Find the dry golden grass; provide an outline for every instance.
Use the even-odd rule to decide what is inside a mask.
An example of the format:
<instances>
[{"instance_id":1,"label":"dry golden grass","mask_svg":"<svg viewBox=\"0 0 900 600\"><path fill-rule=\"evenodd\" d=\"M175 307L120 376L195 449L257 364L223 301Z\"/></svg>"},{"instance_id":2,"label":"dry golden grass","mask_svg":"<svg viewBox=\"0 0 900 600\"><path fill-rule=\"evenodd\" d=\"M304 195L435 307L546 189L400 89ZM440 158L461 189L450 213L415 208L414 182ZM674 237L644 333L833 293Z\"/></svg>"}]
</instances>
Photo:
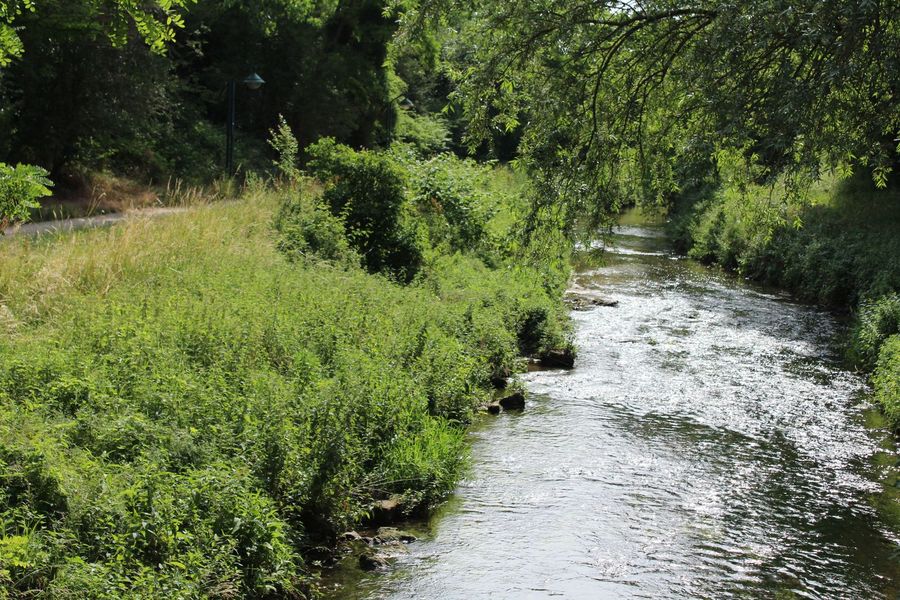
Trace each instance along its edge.
<instances>
[{"instance_id":1,"label":"dry golden grass","mask_svg":"<svg viewBox=\"0 0 900 600\"><path fill-rule=\"evenodd\" d=\"M155 274L162 270L176 269L188 257L210 257L203 249L219 247L231 254L275 252L262 238L271 234L267 231L276 204L270 195L250 191L242 200L212 205L198 203L182 212L160 215L138 213L113 226L73 233L51 234L35 238L23 236L0 241L0 331L12 334L20 324L46 320L66 308L67 299L75 295L92 295L102 298L123 281L152 283ZM197 194L194 198L210 197Z\"/></svg>"}]
</instances>

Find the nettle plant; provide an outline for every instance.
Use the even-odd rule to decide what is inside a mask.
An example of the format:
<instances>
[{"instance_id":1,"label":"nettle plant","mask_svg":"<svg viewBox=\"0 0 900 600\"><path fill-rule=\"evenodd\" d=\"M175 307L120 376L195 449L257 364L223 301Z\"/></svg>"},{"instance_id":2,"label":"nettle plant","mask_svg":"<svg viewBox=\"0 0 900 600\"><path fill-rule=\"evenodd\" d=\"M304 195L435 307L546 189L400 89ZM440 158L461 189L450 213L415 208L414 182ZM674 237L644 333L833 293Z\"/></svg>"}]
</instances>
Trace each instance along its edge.
<instances>
[{"instance_id":1,"label":"nettle plant","mask_svg":"<svg viewBox=\"0 0 900 600\"><path fill-rule=\"evenodd\" d=\"M14 167L0 162L0 235L10 223L27 221L30 215L30 210L39 206L37 199L52 194L49 188L53 185L48 177L49 173L41 167L19 164Z\"/></svg>"}]
</instances>

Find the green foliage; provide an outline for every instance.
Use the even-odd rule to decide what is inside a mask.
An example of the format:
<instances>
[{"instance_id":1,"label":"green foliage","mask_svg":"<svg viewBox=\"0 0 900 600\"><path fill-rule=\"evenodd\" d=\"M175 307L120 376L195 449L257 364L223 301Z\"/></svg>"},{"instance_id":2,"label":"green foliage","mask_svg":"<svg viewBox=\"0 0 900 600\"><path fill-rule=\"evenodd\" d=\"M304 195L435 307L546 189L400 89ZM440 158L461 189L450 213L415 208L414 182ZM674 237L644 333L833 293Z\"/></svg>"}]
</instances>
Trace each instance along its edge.
<instances>
[{"instance_id":1,"label":"green foliage","mask_svg":"<svg viewBox=\"0 0 900 600\"><path fill-rule=\"evenodd\" d=\"M856 363L867 370L872 370L878 362L882 346L888 338L900 333L900 294L895 293L878 298L873 301L865 301L861 304L854 328L851 347L851 353Z\"/></svg>"},{"instance_id":2,"label":"green foliage","mask_svg":"<svg viewBox=\"0 0 900 600\"><path fill-rule=\"evenodd\" d=\"M895 427L900 427L900 335L895 334L888 338L881 347L873 380L876 400L880 403L889 419Z\"/></svg>"},{"instance_id":3,"label":"green foliage","mask_svg":"<svg viewBox=\"0 0 900 600\"><path fill-rule=\"evenodd\" d=\"M276 228L280 235L278 248L292 258L302 257L311 258L315 257L343 265L359 264L359 257L351 248L345 232L345 227L342 219L333 215L327 206L321 204L317 197L301 189L292 193L288 199L283 202L276 219Z\"/></svg>"},{"instance_id":4,"label":"green foliage","mask_svg":"<svg viewBox=\"0 0 900 600\"><path fill-rule=\"evenodd\" d=\"M174 178L207 184L222 173L226 111L223 91L228 80L244 78L252 67L270 81L261 92L238 89L236 157L243 171L267 171L276 157L265 142L273 125L285 132L277 117L283 113L302 147L328 134L357 147L388 144L396 121L396 106L388 85L387 47L397 26L381 0L307 2L303 0L155 0L146 2L93 0L28 2L0 0L0 60L13 45L24 52L0 73L0 162L36 164L48 169L65 191L76 190L90 173L101 170L159 184Z\"/></svg>"},{"instance_id":5,"label":"green foliage","mask_svg":"<svg viewBox=\"0 0 900 600\"><path fill-rule=\"evenodd\" d=\"M50 555L43 543L40 535L32 530L20 534L4 536L0 531L0 599L17 598L17 592L27 590L30 585L45 582L49 571L49 563Z\"/></svg>"},{"instance_id":6,"label":"green foliage","mask_svg":"<svg viewBox=\"0 0 900 600\"><path fill-rule=\"evenodd\" d=\"M794 194L782 186L749 186L742 191L734 187L704 188L699 197L686 198L677 209L673 228L679 247L692 257L707 262L715 262L749 277L787 288L803 299L837 306L852 307L865 298L876 298L900 289L900 263L893 259L900 251L900 242L895 233L900 217L897 190L875 190L871 183L860 177L845 181L828 178L810 186L801 194Z\"/></svg>"},{"instance_id":7,"label":"green foliage","mask_svg":"<svg viewBox=\"0 0 900 600\"><path fill-rule=\"evenodd\" d=\"M137 3L131 0L115 0L108 2L101 0L79 0L86 10L89 18L95 19L94 24L80 23L86 30L94 34L99 30L111 40L120 45L127 40L129 28L134 27L148 45L156 52L163 52L167 43L174 40L176 29L184 26L183 10L194 0L155 0L150 3ZM42 2L31 0L0 0L0 66L7 66L12 59L22 56L23 48L16 31L19 25L18 20L26 12L37 12L44 7ZM105 23L103 27L96 27L97 21Z\"/></svg>"},{"instance_id":8,"label":"green foliage","mask_svg":"<svg viewBox=\"0 0 900 600\"><path fill-rule=\"evenodd\" d=\"M875 183L886 184L886 174L898 164L898 78L900 59L900 8L894 3L805 0L787 4L773 0L736 3L706 0L692 2L652 1L648 2L544 0L532 2L424 0L404 19L413 33L425 21L434 31L451 24L458 32L449 70L458 86L453 99L463 106L469 121L467 141L472 149L491 139L497 131L523 131L519 151L538 176L546 204L564 201L574 217L587 214L600 221L635 199L658 204L683 190L680 172L687 163L699 164L720 150L738 153L746 164L759 164L761 177L768 182L783 173L819 173L823 160L831 165L848 162L869 169Z\"/></svg>"},{"instance_id":9,"label":"green foliage","mask_svg":"<svg viewBox=\"0 0 900 600\"><path fill-rule=\"evenodd\" d=\"M55 3L53 8L22 16L20 36L27 50L23 58L4 70L0 87L0 112L8 118L1 120L0 160L37 164L51 171L59 184L75 184L72 178L85 169L109 170L128 175L150 175L164 180L172 167L164 140L169 143L175 135L176 88L168 59L151 51L136 34L120 44L114 44L104 36L91 33L96 21L93 7L85 2ZM191 125L179 123L185 137L196 133ZM184 147L171 149L173 153Z\"/></svg>"},{"instance_id":10,"label":"green foliage","mask_svg":"<svg viewBox=\"0 0 900 600\"><path fill-rule=\"evenodd\" d=\"M489 168L469 160L462 160L451 154L441 154L431 158L420 160L403 154L402 147L394 151L398 155L410 174L412 198L418 212L423 218L427 226L431 243L435 245L445 244L451 251L490 249L491 241L488 234L488 224L497 209L495 205L497 198L486 190L486 182L490 176Z\"/></svg>"},{"instance_id":11,"label":"green foliage","mask_svg":"<svg viewBox=\"0 0 900 600\"><path fill-rule=\"evenodd\" d=\"M24 221L28 220L30 211L39 206L37 199L51 194L49 187L54 184L47 178L48 172L37 166L18 164L15 168L0 162L0 234L11 222Z\"/></svg>"},{"instance_id":12,"label":"green foliage","mask_svg":"<svg viewBox=\"0 0 900 600\"><path fill-rule=\"evenodd\" d=\"M371 273L386 272L408 283L421 267L422 251L417 232L409 220L404 171L389 156L369 151L358 152L327 137L306 149L310 158L308 165L309 171L325 185L323 197L333 215L340 218L345 225L348 239L360 255L365 266Z\"/></svg>"},{"instance_id":13,"label":"green foliage","mask_svg":"<svg viewBox=\"0 0 900 600\"><path fill-rule=\"evenodd\" d=\"M299 144L290 127L282 115L279 115L278 126L270 131L269 145L276 152L278 159L273 163L279 175L290 182L296 182L300 176L300 171L298 166Z\"/></svg>"},{"instance_id":14,"label":"green foliage","mask_svg":"<svg viewBox=\"0 0 900 600\"><path fill-rule=\"evenodd\" d=\"M186 74L184 100L200 109L200 114L222 124L225 116L220 89L228 79L241 79L251 70L259 72L268 82L260 93L238 92L239 146L249 138L263 138L282 113L303 148L323 136L331 136L354 147L372 147L389 143L396 118L396 111L388 84L387 47L396 29L396 22L382 0L310 1L300 0L199 0L186 17L186 34L177 46L181 72Z\"/></svg>"},{"instance_id":15,"label":"green foliage","mask_svg":"<svg viewBox=\"0 0 900 600\"><path fill-rule=\"evenodd\" d=\"M398 115L397 124L395 134L398 140L409 144L425 157L447 151L450 140L450 132L444 119L438 116L423 114L418 114L409 110L403 110Z\"/></svg>"},{"instance_id":16,"label":"green foliage","mask_svg":"<svg viewBox=\"0 0 900 600\"><path fill-rule=\"evenodd\" d=\"M414 436L400 438L387 449L381 468L374 476L374 485L388 492L399 492L405 494L407 503L411 506L428 506L450 494L455 487L466 463L467 450L463 431L442 421L429 420L422 423L422 429Z\"/></svg>"}]
</instances>

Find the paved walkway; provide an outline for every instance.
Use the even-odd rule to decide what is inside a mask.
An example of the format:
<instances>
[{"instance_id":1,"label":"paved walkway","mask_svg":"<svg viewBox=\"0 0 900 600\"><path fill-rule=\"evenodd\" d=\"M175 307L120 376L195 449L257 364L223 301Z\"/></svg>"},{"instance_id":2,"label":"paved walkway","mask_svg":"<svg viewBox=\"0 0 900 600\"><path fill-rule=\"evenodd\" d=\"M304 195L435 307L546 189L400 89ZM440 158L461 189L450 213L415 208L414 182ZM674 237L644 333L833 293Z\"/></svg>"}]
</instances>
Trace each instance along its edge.
<instances>
[{"instance_id":1,"label":"paved walkway","mask_svg":"<svg viewBox=\"0 0 900 600\"><path fill-rule=\"evenodd\" d=\"M187 209L179 207L159 207L129 211L122 213L114 213L87 217L30 223L13 226L3 230L3 237L9 237L19 235L39 235L73 231L83 229L100 227L110 225L130 218L147 216L154 217L177 213Z\"/></svg>"}]
</instances>

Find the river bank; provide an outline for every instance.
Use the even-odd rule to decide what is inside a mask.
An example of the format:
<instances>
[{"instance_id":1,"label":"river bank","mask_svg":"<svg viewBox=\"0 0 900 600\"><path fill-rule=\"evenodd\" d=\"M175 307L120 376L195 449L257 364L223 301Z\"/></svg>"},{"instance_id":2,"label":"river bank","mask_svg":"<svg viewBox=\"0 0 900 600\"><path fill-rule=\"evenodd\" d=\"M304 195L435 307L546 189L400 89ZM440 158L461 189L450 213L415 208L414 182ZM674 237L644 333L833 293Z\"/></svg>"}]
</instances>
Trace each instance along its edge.
<instances>
[{"instance_id":1,"label":"river bank","mask_svg":"<svg viewBox=\"0 0 900 600\"><path fill-rule=\"evenodd\" d=\"M842 327L829 313L673 254L662 228L631 224L617 231L604 266L588 268L576 277L576 284L619 304L572 312L580 358L574 371L540 370L523 376L530 396L526 410L480 420L471 428L472 468L449 502L431 519L410 528L419 539L389 557L390 568L374 575L360 570L351 554L346 567L324 577L323 586L333 600L502 597L633 598L809 597L824 598L895 598L900 588L897 554L900 548L898 509L897 448L874 407L864 379L845 369L832 341Z\"/></svg>"},{"instance_id":2,"label":"river bank","mask_svg":"<svg viewBox=\"0 0 900 600\"><path fill-rule=\"evenodd\" d=\"M449 250L438 233L454 230L434 215L404 204L406 221L428 235L415 278L407 282L367 268L335 219L319 204L324 186L271 188L260 184L246 189L241 200L150 218L135 217L103 229L12 238L0 244L0 520L0 598L33 594L86 598L206 597L303 597L310 592L309 560L334 544L338 534L364 520L378 501L399 495L408 511L427 510L452 490L467 461L466 427L476 410L491 399L494 379L510 377L520 366L520 355L565 346L565 312L554 266L535 261L525 266L504 243L509 224L518 221L508 197L483 193L469 214L487 214L478 248ZM440 159L468 175L468 184L493 174L447 157ZM380 155L363 158L381 169ZM454 183L462 194L473 189Z\"/></svg>"}]
</instances>

